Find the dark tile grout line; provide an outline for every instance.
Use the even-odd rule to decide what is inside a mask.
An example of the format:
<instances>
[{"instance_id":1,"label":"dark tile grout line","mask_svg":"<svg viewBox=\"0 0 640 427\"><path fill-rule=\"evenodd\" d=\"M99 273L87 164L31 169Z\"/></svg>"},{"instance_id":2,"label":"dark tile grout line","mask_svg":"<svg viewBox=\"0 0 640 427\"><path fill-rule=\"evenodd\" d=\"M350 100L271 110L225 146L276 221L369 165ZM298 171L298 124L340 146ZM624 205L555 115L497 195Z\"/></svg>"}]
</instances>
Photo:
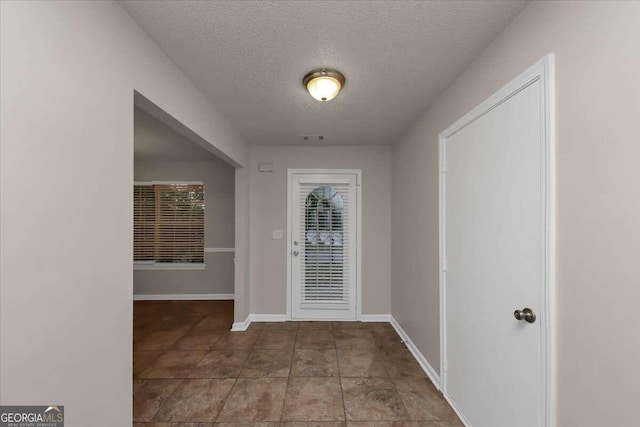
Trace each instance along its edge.
<instances>
[{"instance_id":1,"label":"dark tile grout line","mask_svg":"<svg viewBox=\"0 0 640 427\"><path fill-rule=\"evenodd\" d=\"M227 402L233 390L238 382L238 378L233 378L234 381L227 394L224 399L224 400L220 406L220 408L217 412L213 417L211 422L212 424L216 422Z\"/></svg>"},{"instance_id":2,"label":"dark tile grout line","mask_svg":"<svg viewBox=\"0 0 640 427\"><path fill-rule=\"evenodd\" d=\"M296 336L294 340L292 352L290 362L290 370L289 375L287 378L282 406L280 412L280 416L278 422L281 423L284 415L284 410L286 403L287 398L290 384L292 378L293 378L291 374L291 370L293 366L293 359L295 354L295 350L297 342L298 336L299 324L297 329L296 327Z\"/></svg>"},{"instance_id":3,"label":"dark tile grout line","mask_svg":"<svg viewBox=\"0 0 640 427\"><path fill-rule=\"evenodd\" d=\"M344 420L346 426L347 420L347 416L346 403L344 395L344 391L342 383L342 376L338 354L338 352L337 345L335 350L336 356L336 362L338 369L338 378L342 400L343 406ZM334 336L334 341L335 339L335 334Z\"/></svg>"}]
</instances>

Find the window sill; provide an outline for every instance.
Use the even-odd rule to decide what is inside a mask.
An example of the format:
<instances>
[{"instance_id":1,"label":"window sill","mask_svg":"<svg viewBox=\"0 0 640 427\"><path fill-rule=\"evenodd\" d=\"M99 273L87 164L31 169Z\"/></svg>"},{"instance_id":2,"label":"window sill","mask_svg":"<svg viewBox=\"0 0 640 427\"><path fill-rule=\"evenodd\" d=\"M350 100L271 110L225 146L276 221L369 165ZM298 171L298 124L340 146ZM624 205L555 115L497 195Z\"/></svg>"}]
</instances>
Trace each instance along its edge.
<instances>
[{"instance_id":1,"label":"window sill","mask_svg":"<svg viewBox=\"0 0 640 427\"><path fill-rule=\"evenodd\" d=\"M135 271L136 270L204 270L206 266L204 263L134 263L133 267Z\"/></svg>"}]
</instances>

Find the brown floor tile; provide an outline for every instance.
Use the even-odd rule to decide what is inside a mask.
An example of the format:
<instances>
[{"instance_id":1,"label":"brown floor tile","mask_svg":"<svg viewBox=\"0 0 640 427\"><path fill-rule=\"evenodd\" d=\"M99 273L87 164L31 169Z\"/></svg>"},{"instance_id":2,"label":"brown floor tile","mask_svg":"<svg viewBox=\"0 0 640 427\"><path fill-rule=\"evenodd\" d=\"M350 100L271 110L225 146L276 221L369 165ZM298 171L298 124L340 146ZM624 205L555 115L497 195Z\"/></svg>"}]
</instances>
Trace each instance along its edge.
<instances>
[{"instance_id":1,"label":"brown floor tile","mask_svg":"<svg viewBox=\"0 0 640 427\"><path fill-rule=\"evenodd\" d=\"M135 351L133 355L133 375L135 379L138 375L146 369L162 355L164 351Z\"/></svg>"},{"instance_id":2,"label":"brown floor tile","mask_svg":"<svg viewBox=\"0 0 640 427\"><path fill-rule=\"evenodd\" d=\"M295 347L297 349L335 349L335 339L332 330L299 330L297 336Z\"/></svg>"},{"instance_id":3,"label":"brown floor tile","mask_svg":"<svg viewBox=\"0 0 640 427\"><path fill-rule=\"evenodd\" d=\"M224 332L217 330L196 330L188 333L175 343L174 348L180 350L210 350L221 337Z\"/></svg>"},{"instance_id":4,"label":"brown floor tile","mask_svg":"<svg viewBox=\"0 0 640 427\"><path fill-rule=\"evenodd\" d=\"M291 330L262 330L255 344L256 349L285 350L291 350L293 349L296 338L297 331Z\"/></svg>"},{"instance_id":5,"label":"brown floor tile","mask_svg":"<svg viewBox=\"0 0 640 427\"><path fill-rule=\"evenodd\" d=\"M256 330L297 330L299 325L298 322L287 321L285 322L252 322L249 329Z\"/></svg>"},{"instance_id":6,"label":"brown floor tile","mask_svg":"<svg viewBox=\"0 0 640 427\"><path fill-rule=\"evenodd\" d=\"M378 347L387 348L393 348L401 350L405 350L407 348L404 342L398 338L383 338L381 339L376 337L374 339Z\"/></svg>"},{"instance_id":7,"label":"brown floor tile","mask_svg":"<svg viewBox=\"0 0 640 427\"><path fill-rule=\"evenodd\" d=\"M228 349L249 350L254 346L260 334L258 331L246 331L244 332L224 332L218 341L214 344L213 349Z\"/></svg>"},{"instance_id":8,"label":"brown floor tile","mask_svg":"<svg viewBox=\"0 0 640 427\"><path fill-rule=\"evenodd\" d=\"M343 329L334 329L334 333L336 346L337 349L373 349L377 346L372 334L371 331L361 328L347 328Z\"/></svg>"},{"instance_id":9,"label":"brown floor tile","mask_svg":"<svg viewBox=\"0 0 640 427\"><path fill-rule=\"evenodd\" d=\"M142 328L134 326L133 333L133 342L134 348L138 348L141 342L145 340L152 332L156 332L154 330L146 328Z\"/></svg>"},{"instance_id":10,"label":"brown floor tile","mask_svg":"<svg viewBox=\"0 0 640 427\"><path fill-rule=\"evenodd\" d=\"M233 300L219 300L213 301L209 300L205 301L177 301L169 301L166 311L177 314L192 316L205 316L211 314L216 314L220 317L220 314L228 314L233 315Z\"/></svg>"},{"instance_id":11,"label":"brown floor tile","mask_svg":"<svg viewBox=\"0 0 640 427\"><path fill-rule=\"evenodd\" d=\"M288 350L259 350L255 349L249 356L240 374L240 377L288 377L291 368L292 352Z\"/></svg>"},{"instance_id":12,"label":"brown floor tile","mask_svg":"<svg viewBox=\"0 0 640 427\"><path fill-rule=\"evenodd\" d=\"M240 378L236 382L223 407L217 419L218 422L239 422L280 421L287 383L287 378Z\"/></svg>"},{"instance_id":13,"label":"brown floor tile","mask_svg":"<svg viewBox=\"0 0 640 427\"><path fill-rule=\"evenodd\" d=\"M387 347L397 348L402 349L406 347L401 337L392 329L388 329L381 327L370 329L370 331L375 341L378 346Z\"/></svg>"},{"instance_id":14,"label":"brown floor tile","mask_svg":"<svg viewBox=\"0 0 640 427\"><path fill-rule=\"evenodd\" d=\"M217 427L277 427L282 424L280 424L277 422L259 422L255 423L216 423L212 426Z\"/></svg>"},{"instance_id":15,"label":"brown floor tile","mask_svg":"<svg viewBox=\"0 0 640 427\"><path fill-rule=\"evenodd\" d=\"M246 360L249 355L249 351L245 350L212 350L205 355L190 373L190 378L234 378L238 376Z\"/></svg>"},{"instance_id":16,"label":"brown floor tile","mask_svg":"<svg viewBox=\"0 0 640 427\"><path fill-rule=\"evenodd\" d=\"M386 362L402 361L402 359L413 358L412 354L410 352L407 348L379 347L378 350L382 355Z\"/></svg>"},{"instance_id":17,"label":"brown floor tile","mask_svg":"<svg viewBox=\"0 0 640 427\"><path fill-rule=\"evenodd\" d=\"M454 419L450 419L444 426L445 427L465 427L465 426L460 419L456 416Z\"/></svg>"},{"instance_id":18,"label":"brown floor tile","mask_svg":"<svg viewBox=\"0 0 640 427\"><path fill-rule=\"evenodd\" d=\"M162 421L205 422L212 422L215 418L223 405L227 396L232 388L235 380L231 379L190 379L184 381L181 385L169 399L165 403L156 414L153 419L155 421Z\"/></svg>"},{"instance_id":19,"label":"brown floor tile","mask_svg":"<svg viewBox=\"0 0 640 427\"><path fill-rule=\"evenodd\" d=\"M150 421L159 409L169 397L179 386L182 380L164 379L156 380L133 380L133 421L138 422L143 422Z\"/></svg>"},{"instance_id":20,"label":"brown floor tile","mask_svg":"<svg viewBox=\"0 0 640 427\"><path fill-rule=\"evenodd\" d=\"M331 322L319 321L301 321L303 322L298 322L299 328L299 330L304 330L333 329L332 323Z\"/></svg>"},{"instance_id":21,"label":"brown floor tile","mask_svg":"<svg viewBox=\"0 0 640 427\"><path fill-rule=\"evenodd\" d=\"M388 376L385 366L383 356L375 350L364 349L358 350L338 350L337 354L340 373L341 377L384 377Z\"/></svg>"},{"instance_id":22,"label":"brown floor tile","mask_svg":"<svg viewBox=\"0 0 640 427\"><path fill-rule=\"evenodd\" d=\"M153 422L155 423L149 423L143 426L146 427L212 427L215 425L212 423L173 423L157 422L159 423ZM136 427L135 424L134 427Z\"/></svg>"},{"instance_id":23,"label":"brown floor tile","mask_svg":"<svg viewBox=\"0 0 640 427\"><path fill-rule=\"evenodd\" d=\"M331 322L333 329L362 329L366 328L367 323L358 321L333 321L335 322Z\"/></svg>"},{"instance_id":24,"label":"brown floor tile","mask_svg":"<svg viewBox=\"0 0 640 427\"><path fill-rule=\"evenodd\" d=\"M402 378L393 378L394 383L411 419L415 421L426 420L453 420L457 419L456 415L444 398L433 385L428 378L412 377L404 377Z\"/></svg>"},{"instance_id":25,"label":"brown floor tile","mask_svg":"<svg viewBox=\"0 0 640 427\"><path fill-rule=\"evenodd\" d=\"M347 419L357 421L376 421L381 420L392 421L409 420L407 412L391 380L387 378L342 378L342 386Z\"/></svg>"},{"instance_id":26,"label":"brown floor tile","mask_svg":"<svg viewBox=\"0 0 640 427\"><path fill-rule=\"evenodd\" d=\"M177 351L171 350L166 352L155 361L145 370L140 374L140 378L187 378L193 369L207 353L204 351Z\"/></svg>"},{"instance_id":27,"label":"brown floor tile","mask_svg":"<svg viewBox=\"0 0 640 427\"><path fill-rule=\"evenodd\" d=\"M306 349L294 350L293 364L291 372L291 376L302 377L335 377L339 376L339 372L336 354L336 351L331 349L320 350Z\"/></svg>"},{"instance_id":28,"label":"brown floor tile","mask_svg":"<svg viewBox=\"0 0 640 427\"><path fill-rule=\"evenodd\" d=\"M212 314L205 317L198 323L192 328L195 330L210 330L229 331L231 327L232 323L229 319L223 318L216 314Z\"/></svg>"},{"instance_id":29,"label":"brown floor tile","mask_svg":"<svg viewBox=\"0 0 640 427\"><path fill-rule=\"evenodd\" d=\"M189 375L189 379L134 379L134 427L230 427L234 426L275 427L279 425L293 427L463 427L453 411L426 378L425 374L389 323L379 322L289 322L254 323L247 332L228 332L233 320L233 301L135 301L134 306L134 376ZM318 384L339 380L341 400L337 407L347 406L347 420L314 421L323 414L323 403L332 393L318 392ZM291 421L280 423L284 406L294 394L301 404L287 403ZM226 388L215 385L211 382L222 381ZM290 378L266 376L290 374ZM203 356L199 361L193 360L193 354ZM288 380L294 385L287 394ZM335 410L333 405L324 404L331 410ZM249 375L265 375L254 378Z\"/></svg>"},{"instance_id":30,"label":"brown floor tile","mask_svg":"<svg viewBox=\"0 0 640 427\"><path fill-rule=\"evenodd\" d=\"M340 381L338 378L334 378L299 377L299 378L290 378L282 416L283 421L336 421L344 420L345 416Z\"/></svg>"},{"instance_id":31,"label":"brown floor tile","mask_svg":"<svg viewBox=\"0 0 640 427\"><path fill-rule=\"evenodd\" d=\"M426 376L424 371L417 362L415 358L407 348L391 347L378 347L378 351L382 354L390 375L395 377L404 376Z\"/></svg>"},{"instance_id":32,"label":"brown floor tile","mask_svg":"<svg viewBox=\"0 0 640 427\"><path fill-rule=\"evenodd\" d=\"M408 358L404 359L398 359L386 362L385 366L390 377L421 377L426 378L427 375L424 371L412 356Z\"/></svg>"},{"instance_id":33,"label":"brown floor tile","mask_svg":"<svg viewBox=\"0 0 640 427\"><path fill-rule=\"evenodd\" d=\"M396 334L396 332L392 325L388 322L366 322L365 325L366 328L373 331L386 332L390 332Z\"/></svg>"},{"instance_id":34,"label":"brown floor tile","mask_svg":"<svg viewBox=\"0 0 640 427\"><path fill-rule=\"evenodd\" d=\"M141 351L166 350L170 348L182 337L188 332L188 328L178 328L162 331L156 331L145 334L138 342L134 344L134 351Z\"/></svg>"},{"instance_id":35,"label":"brown floor tile","mask_svg":"<svg viewBox=\"0 0 640 427\"><path fill-rule=\"evenodd\" d=\"M280 427L345 427L346 423L343 421L328 421L324 422L318 421L320 422L286 422L280 423Z\"/></svg>"},{"instance_id":36,"label":"brown floor tile","mask_svg":"<svg viewBox=\"0 0 640 427\"><path fill-rule=\"evenodd\" d=\"M189 330L199 323L203 318L203 316L183 316L167 313L160 317L156 321L151 327L156 330L170 330L179 328L183 328Z\"/></svg>"},{"instance_id":37,"label":"brown floor tile","mask_svg":"<svg viewBox=\"0 0 640 427\"><path fill-rule=\"evenodd\" d=\"M386 421L378 422L367 421L363 422L348 422L346 427L455 427L447 422L435 421L412 422L410 421L395 421L397 422Z\"/></svg>"}]
</instances>

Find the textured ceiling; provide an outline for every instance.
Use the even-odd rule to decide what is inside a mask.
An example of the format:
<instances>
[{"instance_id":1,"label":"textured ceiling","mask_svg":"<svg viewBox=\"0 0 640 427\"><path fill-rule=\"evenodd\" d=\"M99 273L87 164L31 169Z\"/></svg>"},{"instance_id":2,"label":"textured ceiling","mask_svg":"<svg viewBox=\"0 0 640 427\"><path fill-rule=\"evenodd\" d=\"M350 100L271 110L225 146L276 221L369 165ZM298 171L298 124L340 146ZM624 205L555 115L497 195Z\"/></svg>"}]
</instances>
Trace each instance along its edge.
<instances>
[{"instance_id":1,"label":"textured ceiling","mask_svg":"<svg viewBox=\"0 0 640 427\"><path fill-rule=\"evenodd\" d=\"M205 160L218 159L215 155L202 148L188 138L182 135L157 119L136 107L134 110L134 160L161 160L184 161Z\"/></svg>"},{"instance_id":2,"label":"textured ceiling","mask_svg":"<svg viewBox=\"0 0 640 427\"><path fill-rule=\"evenodd\" d=\"M251 145L380 145L393 143L480 52L527 4L521 1L272 1L121 1L122 5L130 14L242 135ZM318 103L307 94L300 82L305 73L317 67L335 68L346 75L346 84L339 97L327 103ZM324 141L303 140L301 135L324 135Z\"/></svg>"}]
</instances>

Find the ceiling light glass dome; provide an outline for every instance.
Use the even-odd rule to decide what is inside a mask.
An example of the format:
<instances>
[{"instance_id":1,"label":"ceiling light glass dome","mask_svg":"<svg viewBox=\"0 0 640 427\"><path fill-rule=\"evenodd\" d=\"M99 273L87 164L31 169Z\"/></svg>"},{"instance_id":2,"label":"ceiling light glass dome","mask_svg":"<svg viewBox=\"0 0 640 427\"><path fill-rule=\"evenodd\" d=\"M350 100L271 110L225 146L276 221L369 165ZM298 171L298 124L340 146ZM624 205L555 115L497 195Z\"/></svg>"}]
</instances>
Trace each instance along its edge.
<instances>
[{"instance_id":1,"label":"ceiling light glass dome","mask_svg":"<svg viewBox=\"0 0 640 427\"><path fill-rule=\"evenodd\" d=\"M324 102L328 101L336 97L345 83L345 77L339 72L334 70L320 69L309 72L303 79L303 84L312 97L319 101Z\"/></svg>"}]
</instances>

